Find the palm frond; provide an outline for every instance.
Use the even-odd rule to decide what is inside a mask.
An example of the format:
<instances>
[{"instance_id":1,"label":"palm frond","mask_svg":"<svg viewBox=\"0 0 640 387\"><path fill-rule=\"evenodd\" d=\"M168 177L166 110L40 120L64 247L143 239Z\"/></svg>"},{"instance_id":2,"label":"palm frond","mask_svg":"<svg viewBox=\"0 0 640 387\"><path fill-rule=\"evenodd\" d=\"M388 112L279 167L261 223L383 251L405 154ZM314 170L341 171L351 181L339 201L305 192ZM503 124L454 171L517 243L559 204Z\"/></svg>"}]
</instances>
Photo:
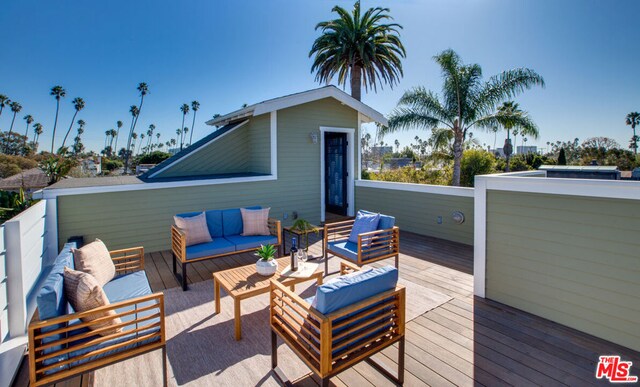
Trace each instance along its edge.
<instances>
[{"instance_id":1,"label":"palm frond","mask_svg":"<svg viewBox=\"0 0 640 387\"><path fill-rule=\"evenodd\" d=\"M532 69L524 68L518 68L516 69L508 70L501 73L490 78L474 98L473 105L478 112L482 112L481 115L485 115L495 110L495 106L505 100L511 99L523 92L535 86L545 87L544 79Z\"/></svg>"}]
</instances>

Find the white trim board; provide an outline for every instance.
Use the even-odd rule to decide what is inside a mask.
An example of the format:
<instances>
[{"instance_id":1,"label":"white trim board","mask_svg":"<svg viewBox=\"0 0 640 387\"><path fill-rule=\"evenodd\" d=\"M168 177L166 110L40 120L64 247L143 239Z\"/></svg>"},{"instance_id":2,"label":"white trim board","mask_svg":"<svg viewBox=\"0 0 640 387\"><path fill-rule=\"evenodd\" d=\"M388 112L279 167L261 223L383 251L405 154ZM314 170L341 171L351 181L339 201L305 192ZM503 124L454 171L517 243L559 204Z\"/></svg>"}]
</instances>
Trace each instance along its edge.
<instances>
[{"instance_id":1,"label":"white trim board","mask_svg":"<svg viewBox=\"0 0 640 387\"><path fill-rule=\"evenodd\" d=\"M278 173L278 155L277 151L278 147L277 136L277 111L273 111L270 115L270 171L271 175L277 179Z\"/></svg>"},{"instance_id":2,"label":"white trim board","mask_svg":"<svg viewBox=\"0 0 640 387\"><path fill-rule=\"evenodd\" d=\"M342 133L346 133L348 145L347 148L347 170L348 174L347 181L347 216L354 216L355 187L354 176L354 145L355 129L351 128L320 127L320 141L321 145L320 150L320 160L321 208L320 220L324 223L326 208L325 202L326 196L325 191L326 187L325 180L325 143L324 136L326 132Z\"/></svg>"},{"instance_id":3,"label":"white trim board","mask_svg":"<svg viewBox=\"0 0 640 387\"><path fill-rule=\"evenodd\" d=\"M170 168L178 164L187 159L201 150L207 147L214 142L219 140L223 138L230 133L243 126L249 122L249 120L245 120L227 131L219 136L216 137L204 144L199 147L193 151L183 156L178 158L171 163L150 175L149 178L152 178Z\"/></svg>"},{"instance_id":4,"label":"white trim board","mask_svg":"<svg viewBox=\"0 0 640 387\"><path fill-rule=\"evenodd\" d=\"M269 175L264 176L254 176L216 179L175 181L171 182L145 183L122 185L102 186L88 187L49 189L36 191L34 194L34 199L51 199L60 196L103 193L139 191L157 189L178 188L202 186L239 183L267 181L278 180L275 176Z\"/></svg>"},{"instance_id":5,"label":"white trim board","mask_svg":"<svg viewBox=\"0 0 640 387\"><path fill-rule=\"evenodd\" d=\"M355 183L356 187L360 187L395 190L414 192L427 193L451 196L470 197L474 197L474 188L445 186L421 184L406 183L368 180L360 180Z\"/></svg>"}]
</instances>

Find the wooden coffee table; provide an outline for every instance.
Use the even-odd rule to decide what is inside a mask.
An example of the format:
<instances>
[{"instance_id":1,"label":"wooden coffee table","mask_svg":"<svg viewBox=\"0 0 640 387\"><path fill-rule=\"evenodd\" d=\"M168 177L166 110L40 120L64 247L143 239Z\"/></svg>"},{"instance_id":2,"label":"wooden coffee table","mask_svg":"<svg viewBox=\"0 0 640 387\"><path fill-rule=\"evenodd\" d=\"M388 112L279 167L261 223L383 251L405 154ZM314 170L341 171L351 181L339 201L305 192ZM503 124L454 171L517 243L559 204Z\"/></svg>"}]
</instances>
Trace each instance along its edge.
<instances>
[{"instance_id":1,"label":"wooden coffee table","mask_svg":"<svg viewBox=\"0 0 640 387\"><path fill-rule=\"evenodd\" d=\"M259 275L256 270L255 264L248 265L213 273L215 305L215 314L220 313L220 288L221 286L234 301L234 310L235 336L236 340L241 340L241 308L240 304L241 300L253 297L261 294L268 293L270 289L270 282L273 278L293 290L296 284L302 283L311 280L316 280L317 284L321 285L323 281L323 271L320 266L311 276L303 278L285 277L280 274L289 265L290 261L289 256L276 259L278 266L277 273L269 277Z\"/></svg>"}]
</instances>

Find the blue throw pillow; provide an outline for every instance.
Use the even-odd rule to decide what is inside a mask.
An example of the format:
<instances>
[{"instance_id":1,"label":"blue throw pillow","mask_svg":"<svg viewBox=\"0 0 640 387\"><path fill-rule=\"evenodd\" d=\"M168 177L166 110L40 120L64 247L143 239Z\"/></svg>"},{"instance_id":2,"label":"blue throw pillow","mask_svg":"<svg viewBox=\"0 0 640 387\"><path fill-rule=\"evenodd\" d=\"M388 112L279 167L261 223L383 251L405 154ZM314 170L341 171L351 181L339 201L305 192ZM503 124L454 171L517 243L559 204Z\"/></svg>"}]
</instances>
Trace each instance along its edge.
<instances>
[{"instance_id":1,"label":"blue throw pillow","mask_svg":"<svg viewBox=\"0 0 640 387\"><path fill-rule=\"evenodd\" d=\"M354 243L358 243L358 235L364 233L374 231L377 229L380 218L380 214L366 213L362 211L358 211L355 221L353 226L348 241Z\"/></svg>"}]
</instances>

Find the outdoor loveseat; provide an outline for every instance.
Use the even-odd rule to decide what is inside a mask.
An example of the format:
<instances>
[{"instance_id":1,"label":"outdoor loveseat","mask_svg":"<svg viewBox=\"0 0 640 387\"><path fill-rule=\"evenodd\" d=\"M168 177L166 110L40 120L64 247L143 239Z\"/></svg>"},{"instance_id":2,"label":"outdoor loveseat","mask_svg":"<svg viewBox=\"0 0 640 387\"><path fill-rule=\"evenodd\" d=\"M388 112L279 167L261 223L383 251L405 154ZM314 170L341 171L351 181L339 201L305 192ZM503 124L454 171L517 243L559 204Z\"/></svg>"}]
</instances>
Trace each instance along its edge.
<instances>
[{"instance_id":1,"label":"outdoor loveseat","mask_svg":"<svg viewBox=\"0 0 640 387\"><path fill-rule=\"evenodd\" d=\"M360 213L366 216L373 215L378 215L372 212L360 210L356 219L327 224L325 224L323 237L325 268L325 274L328 274L328 267L329 253L352 262L359 266L393 257L395 258L395 267L399 269L399 229L395 224L395 217L383 214L379 214L379 219L377 225L373 226L373 231L366 232L357 234L357 238L350 238L355 223Z\"/></svg>"},{"instance_id":2,"label":"outdoor loveseat","mask_svg":"<svg viewBox=\"0 0 640 387\"><path fill-rule=\"evenodd\" d=\"M287 385L287 378L278 367L277 350L278 335L321 380L321 386L328 386L330 378L364 360L400 386L404 381L405 321L405 288L398 284L398 270L390 266L375 269L363 270L348 262L341 262L340 277L333 279L318 287L314 297L303 299L287 287L276 281L271 280L270 307L270 322L272 337L272 369L283 384ZM373 360L371 356L394 344L398 342L398 372L393 372Z\"/></svg>"},{"instance_id":3,"label":"outdoor loveseat","mask_svg":"<svg viewBox=\"0 0 640 387\"><path fill-rule=\"evenodd\" d=\"M164 300L162 293L152 293L144 268L144 251L142 247L119 250L109 252L114 263L116 276L102 288L111 304L80 313L75 312L67 300L64 290L64 267L74 269L74 258L71 249L76 243L67 243L57 257L37 297L37 314L29 325L29 358L30 380L32 386L48 385L158 349L162 350L164 386L167 382L167 373L165 335ZM107 311L114 311L115 314L85 322L79 319ZM104 327L105 322L112 320L119 317L121 323Z\"/></svg>"},{"instance_id":4,"label":"outdoor loveseat","mask_svg":"<svg viewBox=\"0 0 640 387\"><path fill-rule=\"evenodd\" d=\"M281 249L282 243L282 233L280 220L268 218L268 226L270 235L262 235L242 236L243 230L243 221L240 208L220 210L211 210L205 211L207 225L212 241L193 245L187 246L185 233L174 224L171 229L173 264L173 273L182 285L183 290L187 290L187 264L200 261L257 250L261 245L271 244ZM176 215L177 217L188 218L202 214L202 212L191 212ZM177 271L177 260L181 262L181 276ZM260 210L260 205L245 208L251 210Z\"/></svg>"}]
</instances>

